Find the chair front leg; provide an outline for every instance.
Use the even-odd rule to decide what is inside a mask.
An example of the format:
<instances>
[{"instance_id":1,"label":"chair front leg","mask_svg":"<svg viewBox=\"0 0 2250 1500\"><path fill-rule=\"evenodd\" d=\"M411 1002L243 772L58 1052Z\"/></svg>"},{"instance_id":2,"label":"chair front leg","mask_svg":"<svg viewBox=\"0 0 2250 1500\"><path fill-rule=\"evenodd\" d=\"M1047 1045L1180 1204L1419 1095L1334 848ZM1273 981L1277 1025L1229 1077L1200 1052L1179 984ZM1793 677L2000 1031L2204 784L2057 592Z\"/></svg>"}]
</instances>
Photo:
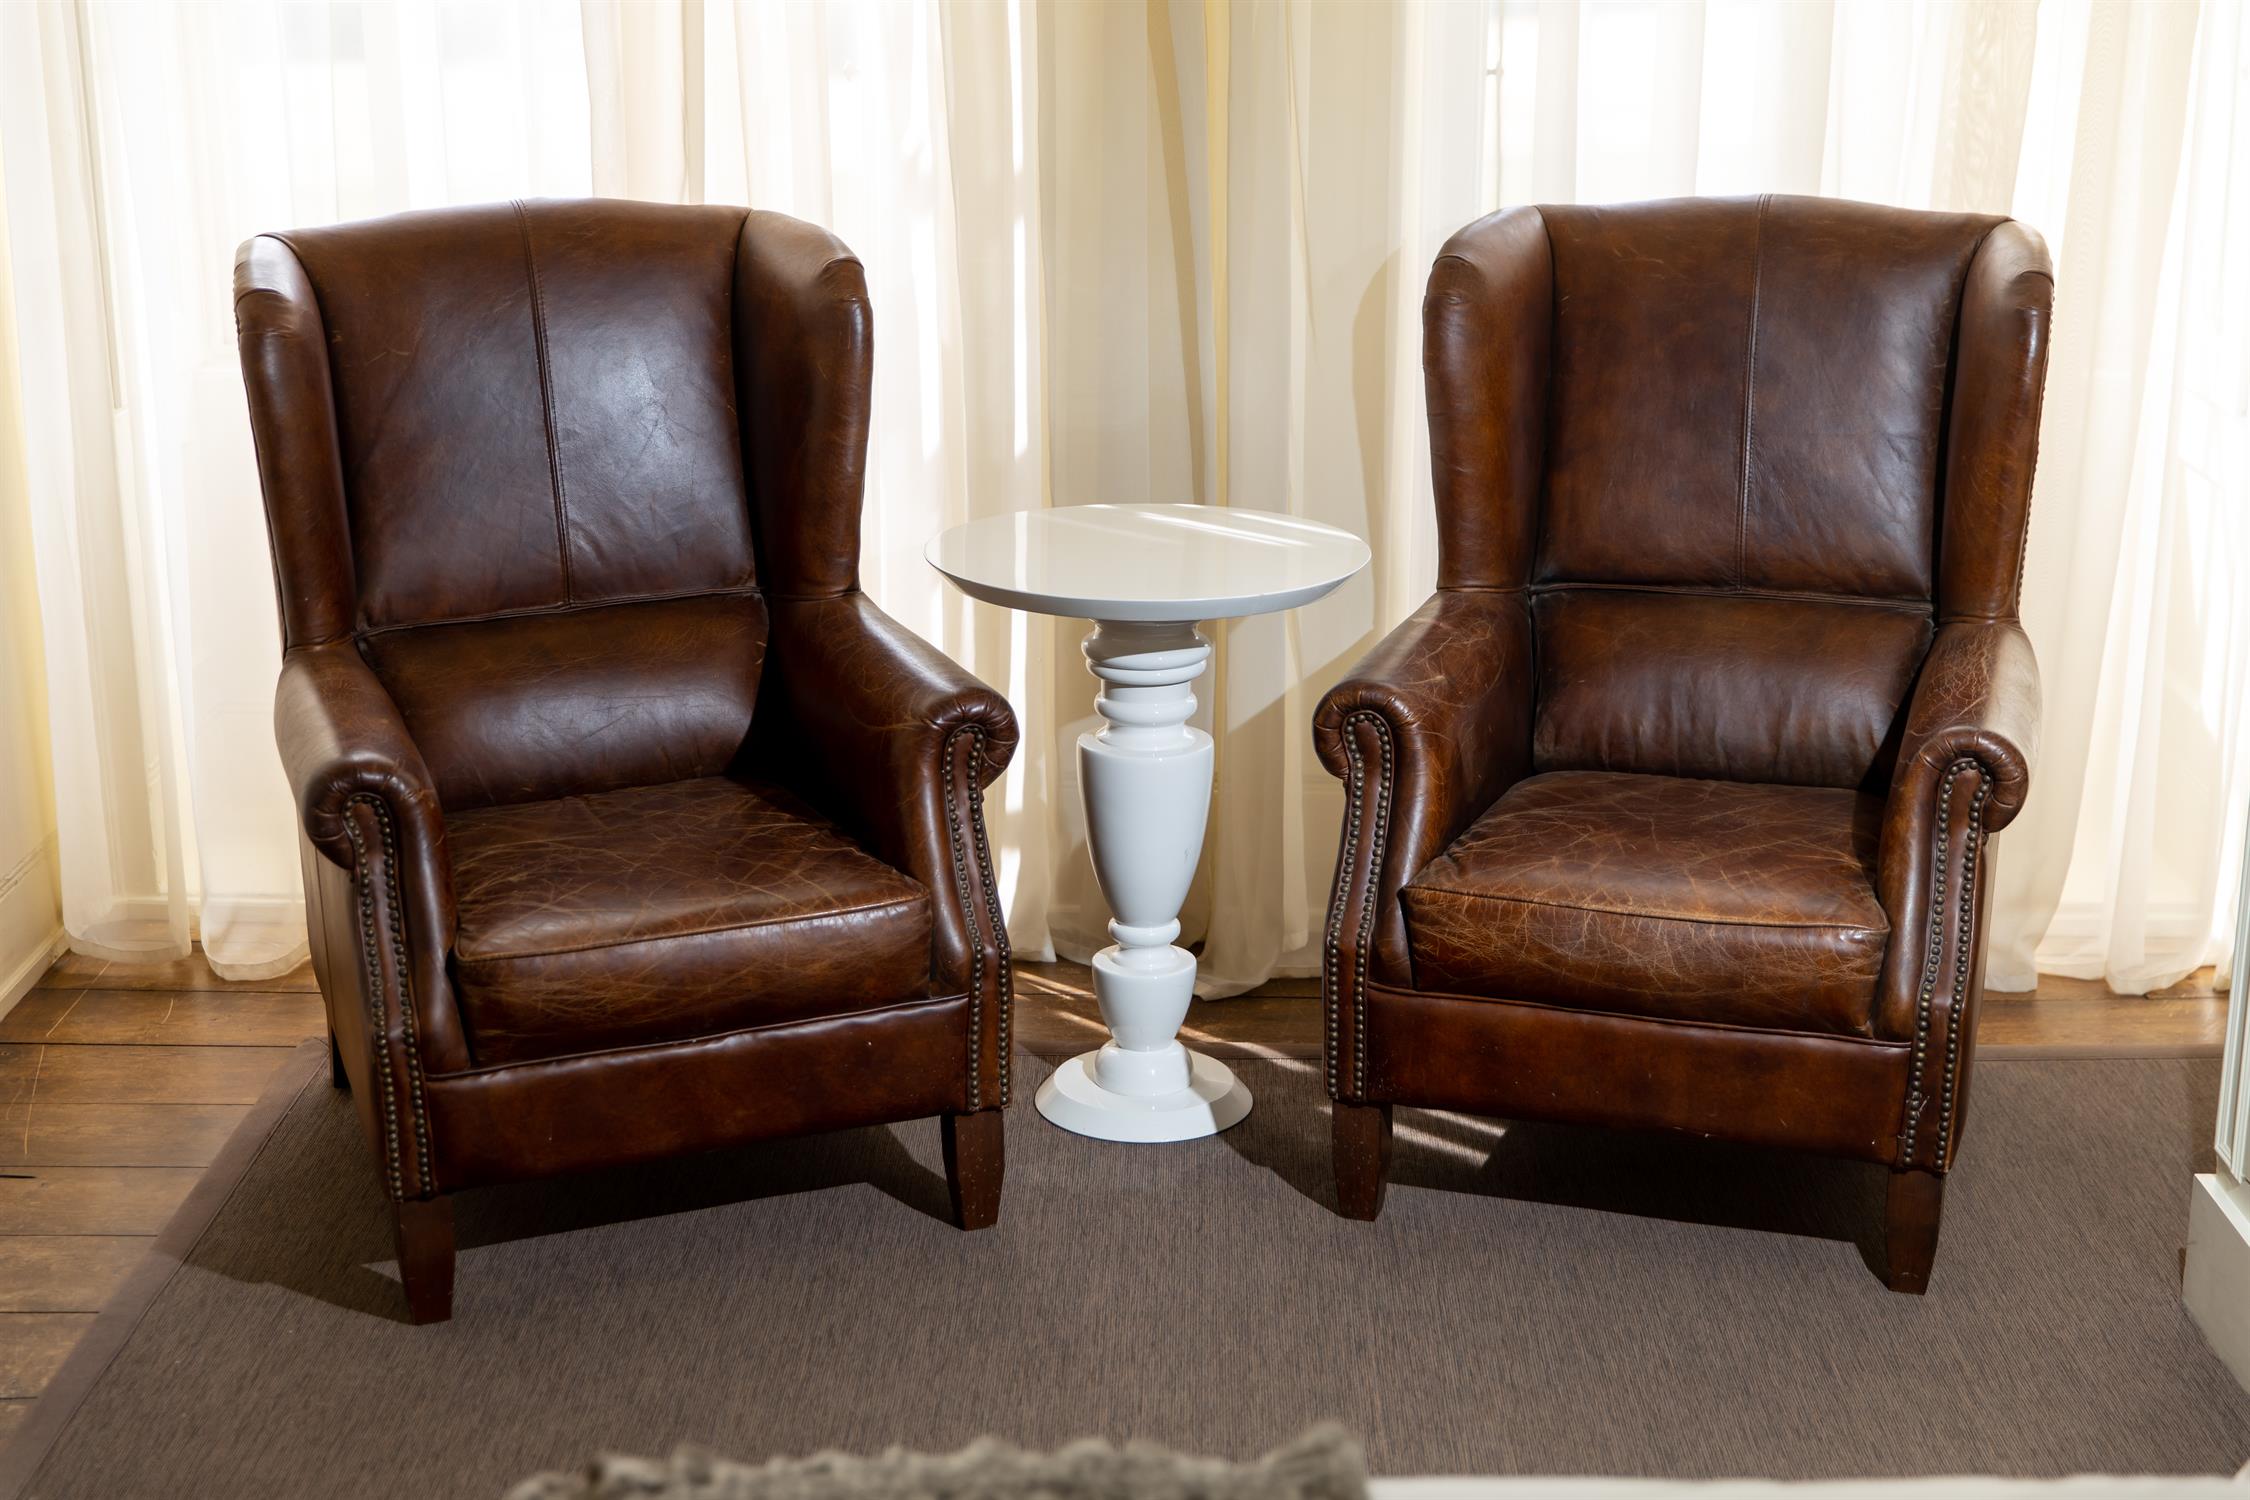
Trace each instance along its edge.
<instances>
[{"instance_id":1,"label":"chair front leg","mask_svg":"<svg viewBox=\"0 0 2250 1500\"><path fill-rule=\"evenodd\" d=\"M1339 1212L1343 1217L1364 1221L1374 1221L1382 1208L1392 1147L1392 1107L1388 1104L1357 1104L1336 1099L1333 1104L1332 1146Z\"/></svg>"},{"instance_id":2,"label":"chair front leg","mask_svg":"<svg viewBox=\"0 0 2250 1500\"><path fill-rule=\"evenodd\" d=\"M398 1264L411 1320L417 1326L451 1319L455 1258L454 1223L451 1198L441 1195L434 1198L396 1201L392 1204Z\"/></svg>"},{"instance_id":3,"label":"chair front leg","mask_svg":"<svg viewBox=\"0 0 2250 1500\"><path fill-rule=\"evenodd\" d=\"M1004 1113L997 1108L970 1113L944 1115L942 1122L943 1157L953 1215L958 1226L966 1232L989 1227L997 1222L1004 1175Z\"/></svg>"},{"instance_id":4,"label":"chair front leg","mask_svg":"<svg viewBox=\"0 0 2250 1500\"><path fill-rule=\"evenodd\" d=\"M1885 1280L1891 1291L1915 1295L1926 1293L1939 1238L1946 1177L1940 1174L1911 1168L1892 1172L1887 1193L1885 1233Z\"/></svg>"}]
</instances>

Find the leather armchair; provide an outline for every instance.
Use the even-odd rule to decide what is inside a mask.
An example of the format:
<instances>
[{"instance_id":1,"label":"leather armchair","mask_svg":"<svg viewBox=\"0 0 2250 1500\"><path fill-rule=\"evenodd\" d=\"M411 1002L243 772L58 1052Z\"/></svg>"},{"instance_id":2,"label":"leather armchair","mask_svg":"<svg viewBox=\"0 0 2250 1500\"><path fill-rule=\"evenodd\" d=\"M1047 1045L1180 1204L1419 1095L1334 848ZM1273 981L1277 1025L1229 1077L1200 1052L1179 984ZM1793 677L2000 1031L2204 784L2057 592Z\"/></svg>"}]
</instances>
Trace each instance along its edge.
<instances>
[{"instance_id":1,"label":"leather armchair","mask_svg":"<svg viewBox=\"0 0 2250 1500\"><path fill-rule=\"evenodd\" d=\"M1770 197L1506 210L1457 233L1435 262L1425 303L1425 371L1440 547L1438 592L1324 697L1315 719L1316 749L1348 793L1324 969L1325 1057L1340 1211L1361 1219L1380 1211L1395 1105L1683 1132L1872 1160L1888 1166L1887 1281L1897 1291L1925 1290L1964 1117L1983 971L1989 842L2024 804L2038 735L2039 675L2016 611L2053 295L2051 266L2039 237L2008 219Z\"/></svg>"},{"instance_id":2,"label":"leather armchair","mask_svg":"<svg viewBox=\"0 0 2250 1500\"><path fill-rule=\"evenodd\" d=\"M982 819L982 793L1011 759L1017 730L1007 703L872 605L857 578L871 359L870 313L861 267L832 235L772 213L589 200L451 210L251 239L237 256L235 306L285 637L275 730L300 813L313 962L329 1014L336 1083L351 1089L394 1214L406 1300L417 1323L449 1316L454 1272L450 1194L480 1185L628 1164L757 1139L939 1115L955 1216L965 1229L994 1223L1001 1189L1010 992L1006 936Z\"/></svg>"}]
</instances>

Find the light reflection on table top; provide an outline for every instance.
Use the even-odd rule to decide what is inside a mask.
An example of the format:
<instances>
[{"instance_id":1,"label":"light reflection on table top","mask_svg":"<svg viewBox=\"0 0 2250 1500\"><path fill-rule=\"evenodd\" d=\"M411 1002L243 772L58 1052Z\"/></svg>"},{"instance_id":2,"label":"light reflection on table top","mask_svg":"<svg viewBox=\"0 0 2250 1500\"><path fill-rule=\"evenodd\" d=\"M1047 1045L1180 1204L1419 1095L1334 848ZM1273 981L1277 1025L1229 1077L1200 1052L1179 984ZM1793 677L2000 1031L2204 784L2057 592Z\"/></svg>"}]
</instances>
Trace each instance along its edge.
<instances>
[{"instance_id":1,"label":"light reflection on table top","mask_svg":"<svg viewBox=\"0 0 2250 1500\"><path fill-rule=\"evenodd\" d=\"M924 549L928 561L975 599L1042 613L1111 620L1207 620L1292 608L1318 599L1365 566L1370 556L1365 543L1346 531L1282 513L1196 505L1084 505L994 516L948 529Z\"/></svg>"}]
</instances>

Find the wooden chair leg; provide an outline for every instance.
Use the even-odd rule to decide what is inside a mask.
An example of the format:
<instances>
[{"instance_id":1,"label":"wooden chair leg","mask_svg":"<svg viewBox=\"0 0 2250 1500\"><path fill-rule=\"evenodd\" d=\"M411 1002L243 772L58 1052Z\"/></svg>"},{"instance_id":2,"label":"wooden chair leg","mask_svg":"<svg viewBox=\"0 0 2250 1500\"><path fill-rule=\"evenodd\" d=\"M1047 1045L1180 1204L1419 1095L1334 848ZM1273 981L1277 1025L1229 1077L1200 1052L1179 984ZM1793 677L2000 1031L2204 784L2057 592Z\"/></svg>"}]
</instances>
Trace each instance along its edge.
<instances>
[{"instance_id":1,"label":"wooden chair leg","mask_svg":"<svg viewBox=\"0 0 2250 1500\"><path fill-rule=\"evenodd\" d=\"M989 1110L967 1114L948 1114L942 1118L943 1159L955 1223L965 1231L990 1227L998 1220L1004 1173L1004 1128L1002 1111Z\"/></svg>"},{"instance_id":2,"label":"wooden chair leg","mask_svg":"<svg viewBox=\"0 0 2250 1500\"><path fill-rule=\"evenodd\" d=\"M393 1202L398 1262L411 1320L416 1326L444 1321L451 1318L455 1260L454 1222L451 1199L441 1196L430 1199Z\"/></svg>"},{"instance_id":3,"label":"wooden chair leg","mask_svg":"<svg viewBox=\"0 0 2250 1500\"><path fill-rule=\"evenodd\" d=\"M1918 1295L1926 1292L1939 1238L1945 1183L1944 1176L1920 1170L1894 1171L1888 1185L1885 1236L1887 1286L1895 1292Z\"/></svg>"},{"instance_id":4,"label":"wooden chair leg","mask_svg":"<svg viewBox=\"0 0 2250 1500\"><path fill-rule=\"evenodd\" d=\"M329 1032L331 1071L331 1081L334 1088L341 1090L349 1090L349 1079L342 1060L339 1045L333 1030Z\"/></svg>"},{"instance_id":5,"label":"wooden chair leg","mask_svg":"<svg viewBox=\"0 0 2250 1500\"><path fill-rule=\"evenodd\" d=\"M1390 1162L1392 1135L1392 1110L1389 1104L1361 1105L1338 1100L1333 1103L1333 1161L1340 1215L1353 1220L1373 1221L1381 1210Z\"/></svg>"}]
</instances>

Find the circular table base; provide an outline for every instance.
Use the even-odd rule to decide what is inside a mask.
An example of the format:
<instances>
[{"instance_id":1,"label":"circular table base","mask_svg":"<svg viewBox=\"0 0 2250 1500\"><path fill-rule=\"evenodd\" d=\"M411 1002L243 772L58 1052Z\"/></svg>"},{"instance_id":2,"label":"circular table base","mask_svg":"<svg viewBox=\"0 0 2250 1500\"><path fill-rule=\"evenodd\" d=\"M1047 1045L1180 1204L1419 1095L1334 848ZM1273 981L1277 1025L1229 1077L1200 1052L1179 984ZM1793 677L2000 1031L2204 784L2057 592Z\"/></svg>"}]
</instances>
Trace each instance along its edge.
<instances>
[{"instance_id":1,"label":"circular table base","mask_svg":"<svg viewBox=\"0 0 2250 1500\"><path fill-rule=\"evenodd\" d=\"M1164 1143L1200 1138L1220 1133L1249 1115L1253 1098L1245 1085L1222 1063L1191 1051L1190 1086L1173 1093L1145 1099L1122 1095L1101 1087L1092 1072L1096 1053L1089 1052L1066 1061L1037 1091L1036 1108L1047 1120L1075 1133L1104 1140L1132 1143Z\"/></svg>"}]
</instances>

